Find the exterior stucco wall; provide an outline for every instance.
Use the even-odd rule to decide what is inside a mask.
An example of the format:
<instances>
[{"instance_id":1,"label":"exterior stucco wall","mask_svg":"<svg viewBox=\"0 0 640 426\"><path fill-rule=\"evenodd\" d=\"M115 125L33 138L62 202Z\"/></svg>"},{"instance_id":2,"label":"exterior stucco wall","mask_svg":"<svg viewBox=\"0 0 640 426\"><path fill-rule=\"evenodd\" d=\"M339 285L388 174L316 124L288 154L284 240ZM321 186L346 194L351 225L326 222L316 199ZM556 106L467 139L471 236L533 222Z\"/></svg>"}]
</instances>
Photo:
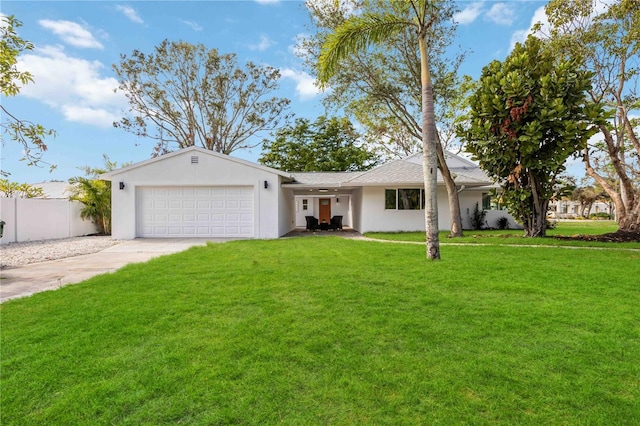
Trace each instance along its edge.
<instances>
[{"instance_id":1,"label":"exterior stucco wall","mask_svg":"<svg viewBox=\"0 0 640 426\"><path fill-rule=\"evenodd\" d=\"M279 211L281 195L280 176L263 169L246 165L215 155L191 151L186 151L173 156L112 174L112 236L116 239L133 239L137 237L137 187L198 186L250 186L254 188L254 226L256 238L279 238L282 226L279 217ZM192 164L191 156L198 156L198 164ZM123 190L119 190L119 182L123 182L125 186ZM264 188L264 181L268 181L268 188Z\"/></svg>"},{"instance_id":2,"label":"exterior stucco wall","mask_svg":"<svg viewBox=\"0 0 640 426\"><path fill-rule=\"evenodd\" d=\"M282 236L295 229L295 198L292 190L286 189L280 189L279 207L280 211L279 232L279 236Z\"/></svg>"},{"instance_id":3,"label":"exterior stucco wall","mask_svg":"<svg viewBox=\"0 0 640 426\"><path fill-rule=\"evenodd\" d=\"M463 224L463 229L471 229L471 218L477 202L480 208L482 208L482 193L489 193L490 189L486 188L474 188L463 191L459 194ZM508 229L522 229L522 225L517 223L514 217L506 210L485 210L485 226L491 228L497 228L497 220L505 216L508 220L509 224Z\"/></svg>"},{"instance_id":4,"label":"exterior stucco wall","mask_svg":"<svg viewBox=\"0 0 640 426\"><path fill-rule=\"evenodd\" d=\"M352 192L350 199L350 203L351 217L352 222L351 227L357 231L362 233L362 218L363 214L362 201L362 189L358 188Z\"/></svg>"},{"instance_id":5,"label":"exterior stucco wall","mask_svg":"<svg viewBox=\"0 0 640 426\"><path fill-rule=\"evenodd\" d=\"M80 216L80 212L83 206L81 202L61 199L9 198L0 198L0 219L5 222L3 236L0 240L0 244L15 242L32 241L67 238L92 234L99 232L97 226L89 220L83 220Z\"/></svg>"},{"instance_id":6,"label":"exterior stucco wall","mask_svg":"<svg viewBox=\"0 0 640 426\"><path fill-rule=\"evenodd\" d=\"M359 232L390 232L413 231L425 231L425 210L389 210L385 209L385 189L397 189L393 187L364 187L362 191L362 203L360 208L361 222ZM445 188L438 188L438 217L440 230L448 230L450 226L450 220L448 208L448 200ZM406 185L401 188L409 188Z\"/></svg>"}]
</instances>

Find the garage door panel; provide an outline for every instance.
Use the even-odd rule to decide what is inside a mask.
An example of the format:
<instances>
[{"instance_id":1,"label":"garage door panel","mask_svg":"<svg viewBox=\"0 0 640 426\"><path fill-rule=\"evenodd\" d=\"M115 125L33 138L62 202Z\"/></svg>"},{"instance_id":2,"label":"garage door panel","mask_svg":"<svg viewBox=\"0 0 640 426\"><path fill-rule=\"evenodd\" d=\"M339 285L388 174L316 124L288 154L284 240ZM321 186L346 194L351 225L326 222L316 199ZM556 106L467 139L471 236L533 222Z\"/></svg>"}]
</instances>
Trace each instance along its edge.
<instances>
[{"instance_id":1,"label":"garage door panel","mask_svg":"<svg viewBox=\"0 0 640 426\"><path fill-rule=\"evenodd\" d=\"M223 237L227 236L242 237L254 237L254 187L143 187L138 189L138 236L145 237L178 237L182 236L203 237Z\"/></svg>"}]
</instances>

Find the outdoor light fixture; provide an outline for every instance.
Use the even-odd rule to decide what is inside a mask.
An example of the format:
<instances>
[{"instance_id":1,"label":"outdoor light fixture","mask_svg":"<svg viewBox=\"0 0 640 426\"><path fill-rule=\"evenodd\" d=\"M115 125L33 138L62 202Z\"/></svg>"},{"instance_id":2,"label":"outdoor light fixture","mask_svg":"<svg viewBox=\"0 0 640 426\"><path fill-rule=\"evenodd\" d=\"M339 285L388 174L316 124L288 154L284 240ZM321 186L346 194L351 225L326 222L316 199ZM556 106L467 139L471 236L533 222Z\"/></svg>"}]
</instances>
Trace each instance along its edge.
<instances>
[{"instance_id":1,"label":"outdoor light fixture","mask_svg":"<svg viewBox=\"0 0 640 426\"><path fill-rule=\"evenodd\" d=\"M124 182L120 181L122 182L119 182L119 188L120 190L124 190L125 186Z\"/></svg>"},{"instance_id":2,"label":"outdoor light fixture","mask_svg":"<svg viewBox=\"0 0 640 426\"><path fill-rule=\"evenodd\" d=\"M328 192L328 189L318 189L319 192Z\"/></svg>"},{"instance_id":3,"label":"outdoor light fixture","mask_svg":"<svg viewBox=\"0 0 640 426\"><path fill-rule=\"evenodd\" d=\"M338 205L339 201L339 198L336 198L336 202Z\"/></svg>"},{"instance_id":4,"label":"outdoor light fixture","mask_svg":"<svg viewBox=\"0 0 640 426\"><path fill-rule=\"evenodd\" d=\"M266 179L264 182L264 188L267 189L268 189L269 185L268 181Z\"/></svg>"}]
</instances>

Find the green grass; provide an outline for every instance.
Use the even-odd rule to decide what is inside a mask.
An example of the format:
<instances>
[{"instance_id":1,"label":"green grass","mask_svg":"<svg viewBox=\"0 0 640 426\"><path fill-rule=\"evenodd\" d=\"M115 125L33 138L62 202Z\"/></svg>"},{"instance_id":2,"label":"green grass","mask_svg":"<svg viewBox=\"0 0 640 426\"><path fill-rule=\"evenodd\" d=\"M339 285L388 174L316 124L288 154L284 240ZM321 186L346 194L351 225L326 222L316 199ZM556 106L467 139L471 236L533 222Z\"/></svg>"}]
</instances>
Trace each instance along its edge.
<instances>
[{"instance_id":1,"label":"green grass","mask_svg":"<svg viewBox=\"0 0 640 426\"><path fill-rule=\"evenodd\" d=\"M464 230L464 237L452 239L448 238L448 232L444 231L439 234L441 243L468 244L514 245L572 246L577 247L621 248L634 249L640 249L640 242L622 243L616 243L557 239L551 237L558 236L597 235L614 232L618 229L615 221L578 221L574 222L558 222L556 228L547 230L547 238L525 238L523 230ZM377 233L367 233L365 236L377 239L398 241L419 242L425 242L425 232L411 232Z\"/></svg>"},{"instance_id":2,"label":"green grass","mask_svg":"<svg viewBox=\"0 0 640 426\"><path fill-rule=\"evenodd\" d=\"M633 251L487 246L444 246L440 263L424 260L424 246L391 244L326 237L237 242L201 247L136 265L74 285L1 304L1 425L212 424L420 424L627 425L640 423L640 253Z\"/></svg>"}]
</instances>

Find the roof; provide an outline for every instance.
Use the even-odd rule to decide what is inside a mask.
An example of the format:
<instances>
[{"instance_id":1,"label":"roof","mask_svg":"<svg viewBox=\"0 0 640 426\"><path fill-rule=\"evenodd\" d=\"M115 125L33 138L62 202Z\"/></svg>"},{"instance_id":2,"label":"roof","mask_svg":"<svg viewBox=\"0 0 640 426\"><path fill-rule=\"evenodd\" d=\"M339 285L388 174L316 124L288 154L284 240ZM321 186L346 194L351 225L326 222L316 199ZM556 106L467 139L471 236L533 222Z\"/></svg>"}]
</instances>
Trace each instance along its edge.
<instances>
[{"instance_id":1,"label":"roof","mask_svg":"<svg viewBox=\"0 0 640 426\"><path fill-rule=\"evenodd\" d=\"M292 174L297 183L308 185L327 185L325 186L340 185L367 172L297 172Z\"/></svg>"},{"instance_id":2,"label":"roof","mask_svg":"<svg viewBox=\"0 0 640 426\"><path fill-rule=\"evenodd\" d=\"M327 186L368 186L391 185L423 185L424 178L421 159L423 154L419 153L407 157L389 162L365 172L326 172L304 173L292 173L296 183L290 185ZM470 161L447 151L446 157L456 184L461 185L481 186L491 184L490 178L476 165ZM444 183L441 173L438 171L437 179L440 184Z\"/></svg>"},{"instance_id":3,"label":"roof","mask_svg":"<svg viewBox=\"0 0 640 426\"><path fill-rule=\"evenodd\" d=\"M44 182L31 184L29 185L35 188L41 188L43 192L43 197L34 197L36 198L59 199L68 199L71 195L71 186L68 182L60 181L53 181L51 182Z\"/></svg>"},{"instance_id":4,"label":"roof","mask_svg":"<svg viewBox=\"0 0 640 426\"><path fill-rule=\"evenodd\" d=\"M110 171L99 176L100 179L108 180L112 180L119 174L145 166L150 164L168 159L180 155L184 155L190 153L197 153L201 155L207 155L244 165L245 166L255 168L282 176L287 178L291 178L291 174L252 162L216 152L195 146L191 146L147 160L136 163L116 170Z\"/></svg>"}]
</instances>

